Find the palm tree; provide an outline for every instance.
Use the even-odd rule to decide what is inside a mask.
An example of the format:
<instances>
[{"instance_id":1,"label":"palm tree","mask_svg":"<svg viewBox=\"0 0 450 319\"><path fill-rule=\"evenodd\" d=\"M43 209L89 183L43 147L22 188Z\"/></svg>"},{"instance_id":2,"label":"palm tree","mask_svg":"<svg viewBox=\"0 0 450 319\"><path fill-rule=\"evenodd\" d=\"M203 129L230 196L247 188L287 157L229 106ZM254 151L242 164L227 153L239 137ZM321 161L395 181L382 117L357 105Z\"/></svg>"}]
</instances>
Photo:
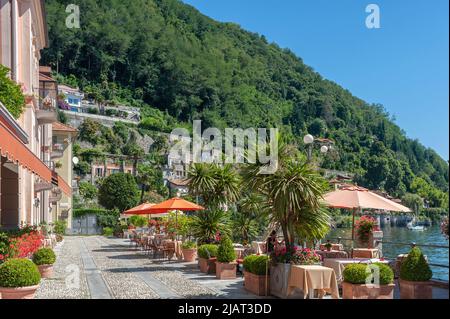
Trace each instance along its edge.
<instances>
[{"instance_id":1,"label":"palm tree","mask_svg":"<svg viewBox=\"0 0 450 319\"><path fill-rule=\"evenodd\" d=\"M268 175L260 174L261 165L257 164L245 166L243 170L244 187L263 194L267 200L267 204L271 210L271 219L281 226L286 244L289 248L294 245L296 234L306 238L317 236L323 233L316 229L323 229L329 225L329 218L326 212L322 208L320 201L327 188L325 180L305 162L296 150L280 141L278 153L279 154L278 169L274 174Z\"/></svg>"},{"instance_id":2,"label":"palm tree","mask_svg":"<svg viewBox=\"0 0 450 319\"><path fill-rule=\"evenodd\" d=\"M244 243L248 243L255 238L258 234L258 223L256 219L252 218L252 216L248 214L240 212L235 212L232 216L231 226L233 237L239 241L243 241Z\"/></svg>"},{"instance_id":3,"label":"palm tree","mask_svg":"<svg viewBox=\"0 0 450 319\"><path fill-rule=\"evenodd\" d=\"M139 165L137 170L138 170L137 180L138 182L141 186L141 190L140 203L144 203L144 197L146 188L150 185L154 178L154 173L152 167L148 165Z\"/></svg>"},{"instance_id":4,"label":"palm tree","mask_svg":"<svg viewBox=\"0 0 450 319\"><path fill-rule=\"evenodd\" d=\"M211 208L223 208L229 204L238 200L240 192L240 177L230 164L222 166L215 164L198 164L192 165L188 173L189 187L191 195L202 198L204 203Z\"/></svg>"},{"instance_id":5,"label":"palm tree","mask_svg":"<svg viewBox=\"0 0 450 319\"><path fill-rule=\"evenodd\" d=\"M205 210L199 212L193 217L191 225L192 229L192 233L194 237L198 239L199 243L209 243L213 242L217 233L220 232L220 234L228 236L230 235L229 222L228 215L224 211L220 210Z\"/></svg>"}]
</instances>

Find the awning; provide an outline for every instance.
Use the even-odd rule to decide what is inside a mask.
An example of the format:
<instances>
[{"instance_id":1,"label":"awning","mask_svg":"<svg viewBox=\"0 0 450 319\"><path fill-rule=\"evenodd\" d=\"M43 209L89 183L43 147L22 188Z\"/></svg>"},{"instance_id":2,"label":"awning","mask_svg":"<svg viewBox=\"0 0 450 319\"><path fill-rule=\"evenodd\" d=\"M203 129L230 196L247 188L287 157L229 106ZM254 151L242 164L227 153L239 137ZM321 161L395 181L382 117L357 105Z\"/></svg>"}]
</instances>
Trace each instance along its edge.
<instances>
[{"instance_id":1,"label":"awning","mask_svg":"<svg viewBox=\"0 0 450 319\"><path fill-rule=\"evenodd\" d=\"M71 196L71 188L63 179L54 172L22 143L22 141L0 120L0 155L32 172L47 182L52 183L57 186L59 186L66 195Z\"/></svg>"}]
</instances>

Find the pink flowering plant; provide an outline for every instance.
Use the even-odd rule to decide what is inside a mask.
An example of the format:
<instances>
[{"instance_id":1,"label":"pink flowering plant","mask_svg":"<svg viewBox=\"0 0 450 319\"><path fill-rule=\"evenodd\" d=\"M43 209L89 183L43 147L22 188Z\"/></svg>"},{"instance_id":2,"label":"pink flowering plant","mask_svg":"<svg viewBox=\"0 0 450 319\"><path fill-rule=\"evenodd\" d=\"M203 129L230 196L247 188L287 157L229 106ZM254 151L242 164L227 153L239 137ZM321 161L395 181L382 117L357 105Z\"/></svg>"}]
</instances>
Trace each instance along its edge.
<instances>
[{"instance_id":1,"label":"pink flowering plant","mask_svg":"<svg viewBox=\"0 0 450 319\"><path fill-rule=\"evenodd\" d=\"M40 231L38 231L37 227L26 225L14 232L10 233L0 233L0 264L11 258L30 258L42 245L44 237Z\"/></svg>"},{"instance_id":2,"label":"pink flowering plant","mask_svg":"<svg viewBox=\"0 0 450 319\"><path fill-rule=\"evenodd\" d=\"M364 215L366 216L362 216L356 223L355 226L355 230L358 237L362 242L366 242L369 240L369 236L371 232L378 230L377 221L372 217L368 216Z\"/></svg>"},{"instance_id":3,"label":"pink flowering plant","mask_svg":"<svg viewBox=\"0 0 450 319\"><path fill-rule=\"evenodd\" d=\"M313 250L306 248L301 249L295 246L294 245L291 249L287 249L286 246L282 246L276 248L272 255L272 260L276 263L283 263L281 264L290 263L304 265L309 265L316 264L321 262L321 257Z\"/></svg>"}]
</instances>

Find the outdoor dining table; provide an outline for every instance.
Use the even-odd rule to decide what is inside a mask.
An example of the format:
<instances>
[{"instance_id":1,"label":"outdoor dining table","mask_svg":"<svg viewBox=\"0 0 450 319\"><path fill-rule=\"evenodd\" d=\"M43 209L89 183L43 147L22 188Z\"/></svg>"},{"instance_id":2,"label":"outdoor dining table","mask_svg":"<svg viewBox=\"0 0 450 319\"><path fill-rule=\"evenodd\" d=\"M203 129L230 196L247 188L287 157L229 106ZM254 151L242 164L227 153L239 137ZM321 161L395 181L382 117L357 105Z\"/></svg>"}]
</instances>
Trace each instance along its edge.
<instances>
[{"instance_id":1,"label":"outdoor dining table","mask_svg":"<svg viewBox=\"0 0 450 319\"><path fill-rule=\"evenodd\" d=\"M352 258L379 258L379 251L378 249L364 248L355 248L353 249Z\"/></svg>"},{"instance_id":2,"label":"outdoor dining table","mask_svg":"<svg viewBox=\"0 0 450 319\"><path fill-rule=\"evenodd\" d=\"M332 251L324 250L316 250L315 252L322 257L322 260L329 258L339 258L341 259L348 258L348 253L344 251L340 250L330 250Z\"/></svg>"},{"instance_id":3,"label":"outdoor dining table","mask_svg":"<svg viewBox=\"0 0 450 319\"><path fill-rule=\"evenodd\" d=\"M292 264L288 281L288 288L287 292L289 296L296 287L302 290L305 300L308 295L311 299L314 295L314 291L318 290L318 297L322 299L326 292L331 294L333 299L339 299L339 294L338 285L335 272L332 268L329 268L318 265L293 265Z\"/></svg>"},{"instance_id":4,"label":"outdoor dining table","mask_svg":"<svg viewBox=\"0 0 450 319\"><path fill-rule=\"evenodd\" d=\"M331 249L331 250L336 251L343 251L344 249L343 244L332 244ZM326 250L326 244L320 244L320 250L322 251Z\"/></svg>"},{"instance_id":5,"label":"outdoor dining table","mask_svg":"<svg viewBox=\"0 0 450 319\"><path fill-rule=\"evenodd\" d=\"M333 269L336 275L337 280L340 284L343 280L343 272L346 266L350 264L355 264L360 263L365 264L369 264L378 262L388 264L389 262L384 260L376 259L351 258L343 259L335 259L329 258L331 259L325 259L323 262L323 266L326 267Z\"/></svg>"}]
</instances>

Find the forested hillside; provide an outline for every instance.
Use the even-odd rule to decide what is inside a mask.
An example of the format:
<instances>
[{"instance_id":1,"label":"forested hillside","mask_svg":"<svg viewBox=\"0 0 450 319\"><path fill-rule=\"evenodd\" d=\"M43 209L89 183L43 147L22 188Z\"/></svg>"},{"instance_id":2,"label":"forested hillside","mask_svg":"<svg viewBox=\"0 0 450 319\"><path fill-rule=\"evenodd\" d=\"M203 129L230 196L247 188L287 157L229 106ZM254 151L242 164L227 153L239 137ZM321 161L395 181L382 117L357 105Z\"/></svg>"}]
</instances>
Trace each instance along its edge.
<instances>
[{"instance_id":1,"label":"forested hillside","mask_svg":"<svg viewBox=\"0 0 450 319\"><path fill-rule=\"evenodd\" d=\"M201 14L195 9L176 0L135 0L131 1L113 0L77 0L81 13L81 29L68 29L65 25L67 14L64 9L72 0L46 0L49 28L50 48L45 51L42 63L50 65L62 75L99 101L128 104L145 108L142 127L168 132L176 125L186 125L194 119L202 119L204 127L279 127L287 138L301 145L301 137L308 132L316 136L331 138L336 141L338 151L324 159L322 167L356 172L358 183L371 188L383 188L394 196L402 196L406 193L418 193L434 206L448 206L448 164L434 151L407 137L381 105L369 105L338 85L323 78L289 50L267 42L263 36L245 31L235 24L217 22Z\"/></svg>"}]
</instances>

